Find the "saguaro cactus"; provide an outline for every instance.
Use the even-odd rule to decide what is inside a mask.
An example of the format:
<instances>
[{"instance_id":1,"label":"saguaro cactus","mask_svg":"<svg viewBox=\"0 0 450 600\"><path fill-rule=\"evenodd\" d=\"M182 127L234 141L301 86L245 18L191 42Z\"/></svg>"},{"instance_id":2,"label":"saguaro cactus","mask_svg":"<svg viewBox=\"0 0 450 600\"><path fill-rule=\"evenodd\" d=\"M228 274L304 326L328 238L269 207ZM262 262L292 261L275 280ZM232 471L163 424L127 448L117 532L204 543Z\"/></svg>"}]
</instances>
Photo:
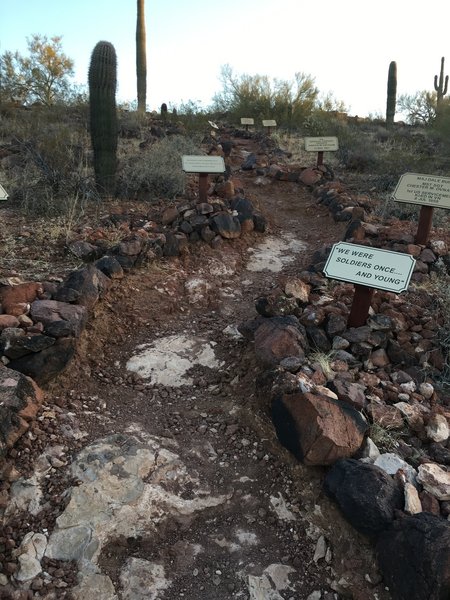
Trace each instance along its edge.
<instances>
[{"instance_id":1,"label":"saguaro cactus","mask_svg":"<svg viewBox=\"0 0 450 600\"><path fill-rule=\"evenodd\" d=\"M434 87L437 93L437 98L436 111L438 115L442 104L442 101L447 92L448 88L448 83L449 77L448 75L444 77L444 63L445 59L443 56L441 59L441 67L439 77L435 74L434 81Z\"/></svg>"},{"instance_id":2,"label":"saguaro cactus","mask_svg":"<svg viewBox=\"0 0 450 600\"><path fill-rule=\"evenodd\" d=\"M386 117L386 124L388 127L393 125L396 109L397 76L397 66L395 61L392 61L389 66L387 88L387 94Z\"/></svg>"},{"instance_id":3,"label":"saguaro cactus","mask_svg":"<svg viewBox=\"0 0 450 600\"><path fill-rule=\"evenodd\" d=\"M146 110L146 98L147 76L146 53L146 40L145 19L144 0L137 0L137 15L136 38L136 64L137 88L138 112L144 114Z\"/></svg>"},{"instance_id":4,"label":"saguaro cactus","mask_svg":"<svg viewBox=\"0 0 450 600\"><path fill-rule=\"evenodd\" d=\"M101 194L108 196L113 195L115 191L115 179L117 164L117 150L118 128L116 105L117 67L116 53L113 45L105 41L99 41L92 52L88 76L89 86L90 128L94 157L94 168L97 186Z\"/></svg>"}]
</instances>

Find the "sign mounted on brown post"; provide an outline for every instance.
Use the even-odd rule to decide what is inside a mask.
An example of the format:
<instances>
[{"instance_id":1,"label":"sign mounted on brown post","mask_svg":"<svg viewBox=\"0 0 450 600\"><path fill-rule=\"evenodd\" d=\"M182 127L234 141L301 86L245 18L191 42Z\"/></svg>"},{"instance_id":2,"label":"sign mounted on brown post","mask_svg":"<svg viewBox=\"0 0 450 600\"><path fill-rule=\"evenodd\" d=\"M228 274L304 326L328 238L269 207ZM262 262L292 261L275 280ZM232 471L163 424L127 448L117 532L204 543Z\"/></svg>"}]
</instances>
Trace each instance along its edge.
<instances>
[{"instance_id":1,"label":"sign mounted on brown post","mask_svg":"<svg viewBox=\"0 0 450 600\"><path fill-rule=\"evenodd\" d=\"M366 321L374 288L399 293L407 290L415 265L415 261L412 255L343 242L339 242L333 246L323 271L327 277L355 284L355 293L348 321L348 327L357 327L363 325Z\"/></svg>"},{"instance_id":2,"label":"sign mounted on brown post","mask_svg":"<svg viewBox=\"0 0 450 600\"><path fill-rule=\"evenodd\" d=\"M268 131L268 135L272 134L271 133L272 128L276 128L277 126L276 120L264 120L262 121L263 127L266 127Z\"/></svg>"},{"instance_id":3,"label":"sign mounted on brown post","mask_svg":"<svg viewBox=\"0 0 450 600\"><path fill-rule=\"evenodd\" d=\"M317 166L323 165L323 153L326 151L337 151L339 148L338 138L334 136L323 136L319 137L305 137L305 151L317 152Z\"/></svg>"},{"instance_id":4,"label":"sign mounted on brown post","mask_svg":"<svg viewBox=\"0 0 450 600\"><path fill-rule=\"evenodd\" d=\"M415 239L416 243L424 245L428 242L432 224L433 208L439 208L450 209L450 177L444 177L424 174L406 173L400 177L400 178L391 198L396 201L421 205L418 227Z\"/></svg>"},{"instance_id":5,"label":"sign mounted on brown post","mask_svg":"<svg viewBox=\"0 0 450 600\"><path fill-rule=\"evenodd\" d=\"M182 168L185 173L199 173L199 198L200 202L207 202L208 178L208 174L217 174L225 172L225 163L223 157L219 156L186 155L182 157Z\"/></svg>"},{"instance_id":6,"label":"sign mounted on brown post","mask_svg":"<svg viewBox=\"0 0 450 600\"><path fill-rule=\"evenodd\" d=\"M243 117L242 119L241 117L241 125L244 125L246 130L248 131L249 127L254 125L254 119L252 118L247 118Z\"/></svg>"}]
</instances>

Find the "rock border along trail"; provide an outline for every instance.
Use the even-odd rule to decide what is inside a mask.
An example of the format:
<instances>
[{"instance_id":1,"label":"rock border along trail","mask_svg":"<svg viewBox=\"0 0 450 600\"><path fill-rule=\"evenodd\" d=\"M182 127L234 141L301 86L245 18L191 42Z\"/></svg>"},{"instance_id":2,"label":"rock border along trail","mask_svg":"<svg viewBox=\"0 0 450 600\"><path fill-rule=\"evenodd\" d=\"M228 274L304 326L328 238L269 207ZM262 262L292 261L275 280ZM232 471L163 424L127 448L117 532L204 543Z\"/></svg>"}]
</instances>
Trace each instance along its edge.
<instances>
[{"instance_id":1,"label":"rock border along trail","mask_svg":"<svg viewBox=\"0 0 450 600\"><path fill-rule=\"evenodd\" d=\"M15 542L18 567L11 564L11 573L30 597L112 600L176 599L205 600L329 600L346 597L387 600L370 544L347 524L322 491L323 469L301 465L278 442L270 419L268 402L254 387L260 371L250 346L236 329L241 322L255 316L254 300L306 266L317 244L340 240L344 224L334 223L326 208L317 206L309 191L296 183L268 180L258 186L253 175L242 174L243 188L272 223L268 236L249 235L245 241L230 242L215 250L203 245L195 247L186 258L164 260L133 272L112 287L83 336L77 358L49 389L40 422L50 422L48 446L30 473L12 484L8 539L14 529L22 533Z\"/></svg>"}]
</instances>

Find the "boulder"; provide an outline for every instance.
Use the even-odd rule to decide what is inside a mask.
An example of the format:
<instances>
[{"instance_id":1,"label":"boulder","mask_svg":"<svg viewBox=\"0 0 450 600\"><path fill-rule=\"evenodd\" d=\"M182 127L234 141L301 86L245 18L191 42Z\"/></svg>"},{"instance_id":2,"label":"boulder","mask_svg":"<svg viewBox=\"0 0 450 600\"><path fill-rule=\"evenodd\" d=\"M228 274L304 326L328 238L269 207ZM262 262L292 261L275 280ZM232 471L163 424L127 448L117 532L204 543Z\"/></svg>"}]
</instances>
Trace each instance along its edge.
<instances>
[{"instance_id":1,"label":"boulder","mask_svg":"<svg viewBox=\"0 0 450 600\"><path fill-rule=\"evenodd\" d=\"M427 491L441 501L445 501L450 500L450 473L438 465L433 463L426 463L419 466L417 479Z\"/></svg>"},{"instance_id":2,"label":"boulder","mask_svg":"<svg viewBox=\"0 0 450 600\"><path fill-rule=\"evenodd\" d=\"M67 367L75 352L76 346L75 338L67 338L58 338L53 345L39 352L27 355L10 362L9 367L31 377L40 385L47 383L54 378Z\"/></svg>"},{"instance_id":3,"label":"boulder","mask_svg":"<svg viewBox=\"0 0 450 600\"><path fill-rule=\"evenodd\" d=\"M3 456L8 448L12 447L19 437L28 429L30 421L34 419L44 399L44 394L33 380L23 375L4 366L0 362L0 456Z\"/></svg>"},{"instance_id":4,"label":"boulder","mask_svg":"<svg viewBox=\"0 0 450 600\"><path fill-rule=\"evenodd\" d=\"M62 337L61 333L65 336L70 336L79 337L85 326L88 318L88 314L87 309L83 306L70 304L53 300L37 300L32 303L30 313L34 321L44 324L44 332L55 337Z\"/></svg>"},{"instance_id":5,"label":"boulder","mask_svg":"<svg viewBox=\"0 0 450 600\"><path fill-rule=\"evenodd\" d=\"M380 468L374 465L353 459L343 459L335 464L326 476L324 483L324 489L327 495L337 503L344 516L356 530L368 536L375 536L388 528L394 519L396 509L402 510L404 506L403 492L399 483Z\"/></svg>"},{"instance_id":6,"label":"boulder","mask_svg":"<svg viewBox=\"0 0 450 600\"><path fill-rule=\"evenodd\" d=\"M240 237L241 233L241 226L238 218L222 210L210 219L210 225L213 230L224 238L227 239L234 239Z\"/></svg>"},{"instance_id":7,"label":"boulder","mask_svg":"<svg viewBox=\"0 0 450 600\"><path fill-rule=\"evenodd\" d=\"M93 265L92 265L73 271L57 292L55 296L55 300L63 302L73 303L85 306L88 310L92 309L95 304L103 294L111 286L111 280L102 272Z\"/></svg>"},{"instance_id":8,"label":"boulder","mask_svg":"<svg viewBox=\"0 0 450 600\"><path fill-rule=\"evenodd\" d=\"M442 600L450 598L450 522L445 521L434 515L427 513L422 513L405 517L393 523L391 527L381 534L377 543L378 562L384 579L389 588L394 600Z\"/></svg>"},{"instance_id":9,"label":"boulder","mask_svg":"<svg viewBox=\"0 0 450 600\"><path fill-rule=\"evenodd\" d=\"M296 356L302 359L305 357L305 352L308 348L308 343L306 337L306 333L296 318L292 316L283 317L274 317L264 320L254 333L255 347L255 353L258 360L265 366L270 368L279 364L284 358Z\"/></svg>"},{"instance_id":10,"label":"boulder","mask_svg":"<svg viewBox=\"0 0 450 600\"><path fill-rule=\"evenodd\" d=\"M350 457L356 453L362 444L367 428L367 424L358 411L346 404L323 394L309 392L303 393L298 392L275 397L272 403L272 418L279 441L299 459L308 465L331 465L341 458Z\"/></svg>"}]
</instances>

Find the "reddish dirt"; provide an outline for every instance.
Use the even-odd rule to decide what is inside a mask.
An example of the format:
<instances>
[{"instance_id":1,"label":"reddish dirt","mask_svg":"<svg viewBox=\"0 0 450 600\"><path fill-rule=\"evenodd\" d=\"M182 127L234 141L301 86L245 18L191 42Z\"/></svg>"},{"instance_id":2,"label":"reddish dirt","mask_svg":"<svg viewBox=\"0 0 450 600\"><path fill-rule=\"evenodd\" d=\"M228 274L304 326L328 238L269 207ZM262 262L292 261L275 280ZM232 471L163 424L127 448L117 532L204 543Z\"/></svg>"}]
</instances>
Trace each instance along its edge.
<instances>
[{"instance_id":1,"label":"reddish dirt","mask_svg":"<svg viewBox=\"0 0 450 600\"><path fill-rule=\"evenodd\" d=\"M255 316L254 299L306 267L318 246L341 240L346 225L334 222L325 207L318 206L309 189L296 183L268 180L266 185L258 185L254 173L236 172L247 197L257 205L270 222L269 235L289 235L306 246L280 273L245 271L249 247L254 247L269 234L246 233L240 240L225 242L216 250L202 243L191 246L189 253L177 259L162 259L128 273L124 279L116 282L98 305L79 344L77 355L66 371L46 389L46 404L33 434L35 443L23 438L10 454L21 473L31 473L33 460L46 445L63 439L69 457L93 440L138 424L148 433L174 439L181 449L190 447L194 441L209 442L226 467L218 468L216 461L205 464L200 474L215 494L234 487L236 473L245 474L253 482L246 491L252 498L244 510L239 499L217 510L211 509L187 521L169 521L153 537L112 541L102 553L99 563L102 572L111 577L121 598L118 571L128 555L162 562L169 570L173 586L161 598L183 597L198 600L249 598L247 586L238 573L243 567L257 575L272 562L292 566L291 588L269 598L304 600L315 590L321 590L323 599L344 598L385 600L389 597L380 581L370 544L348 526L322 492L323 469L302 467L278 442L269 418L268 399L257 395L254 382L261 373L250 344L226 336L223 330ZM184 331L215 341L217 357L225 362L220 371L197 366L192 372L193 386L174 388L151 384L126 371L125 365L139 344L149 343L157 337ZM208 540L237 527L253 529L260 542L245 553L231 553ZM45 525L49 530L65 504L60 494L68 484L67 475L58 471L48 490L49 509L45 515ZM23 238L17 238L17 233L27 231L27 223L17 222L14 208L0 208L0 216L18 240L16 245L33 248L32 226ZM192 304L184 286L187 279L198 275L210 281L211 290L198 304ZM295 522L283 522L270 510L269 497L281 493L296 516ZM42 527L38 517L31 522L26 516L8 525L18 544L26 531ZM62 274L75 264L59 250L46 256L54 274ZM180 547L186 542L203 544L205 552L187 568ZM332 552L329 560L312 561L319 531L323 533ZM204 271L210 259L233 267L231 275L216 277ZM62 599L75 582L73 565L61 565L61 579L69 585L54 597ZM67 424L88 434L79 441L63 435ZM241 145L233 150L236 168L242 162ZM33 255L32 248L22 256ZM189 455L182 457L189 466Z\"/></svg>"}]
</instances>

